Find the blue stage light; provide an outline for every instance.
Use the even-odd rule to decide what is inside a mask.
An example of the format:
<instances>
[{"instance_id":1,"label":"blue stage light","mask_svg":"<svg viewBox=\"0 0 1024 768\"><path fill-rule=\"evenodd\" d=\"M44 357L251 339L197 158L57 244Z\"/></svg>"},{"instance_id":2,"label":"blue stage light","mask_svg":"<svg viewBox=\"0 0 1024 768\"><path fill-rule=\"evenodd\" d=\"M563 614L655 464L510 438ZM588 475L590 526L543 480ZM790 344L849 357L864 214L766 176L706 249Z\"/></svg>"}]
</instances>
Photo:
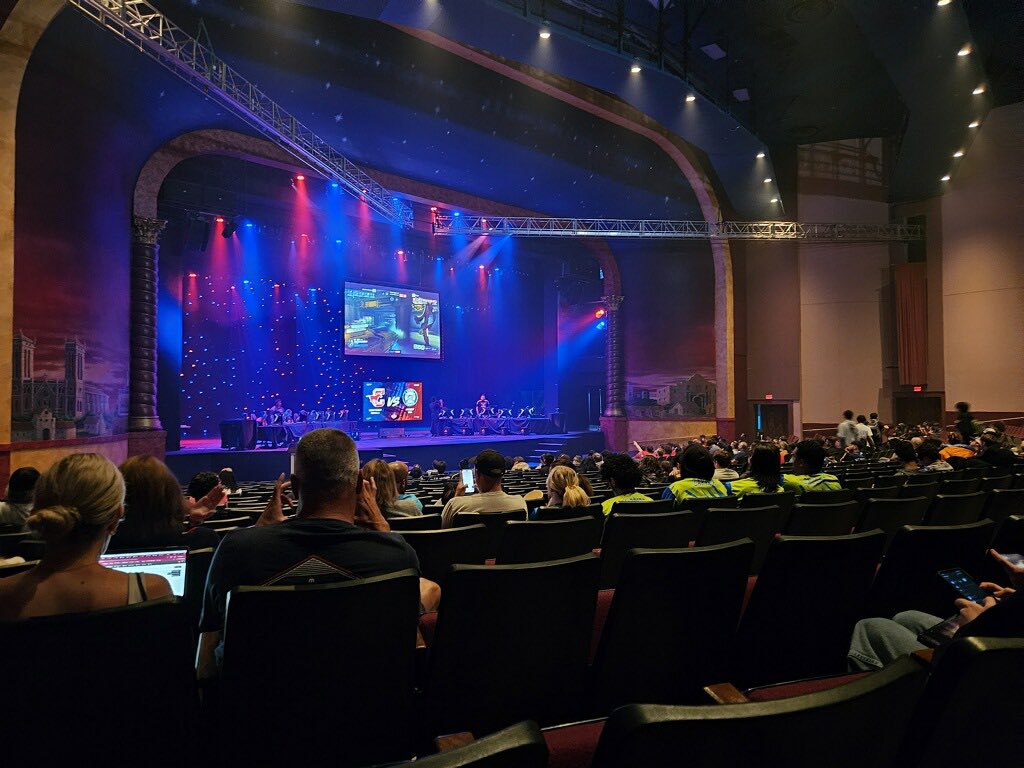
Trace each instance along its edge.
<instances>
[{"instance_id":1,"label":"blue stage light","mask_svg":"<svg viewBox=\"0 0 1024 768\"><path fill-rule=\"evenodd\" d=\"M254 223L250 221L246 221L244 225L247 228L252 228L254 225Z\"/></svg>"},{"instance_id":2,"label":"blue stage light","mask_svg":"<svg viewBox=\"0 0 1024 768\"><path fill-rule=\"evenodd\" d=\"M453 213L453 216L457 217L461 215L460 212L457 211Z\"/></svg>"},{"instance_id":3,"label":"blue stage light","mask_svg":"<svg viewBox=\"0 0 1024 768\"><path fill-rule=\"evenodd\" d=\"M606 322L602 320L597 324L597 328L600 330L604 330L606 327Z\"/></svg>"},{"instance_id":4,"label":"blue stage light","mask_svg":"<svg viewBox=\"0 0 1024 768\"><path fill-rule=\"evenodd\" d=\"M339 187L339 183L337 182L331 182L331 187L332 189L336 189Z\"/></svg>"}]
</instances>

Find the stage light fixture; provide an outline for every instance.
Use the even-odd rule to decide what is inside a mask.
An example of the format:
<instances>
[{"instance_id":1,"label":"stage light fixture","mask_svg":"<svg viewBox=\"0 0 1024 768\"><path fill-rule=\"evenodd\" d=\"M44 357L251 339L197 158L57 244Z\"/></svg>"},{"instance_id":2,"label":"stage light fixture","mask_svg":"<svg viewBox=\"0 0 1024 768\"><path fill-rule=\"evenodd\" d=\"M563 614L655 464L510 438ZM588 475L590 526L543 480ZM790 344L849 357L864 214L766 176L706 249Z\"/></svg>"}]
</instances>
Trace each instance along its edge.
<instances>
[{"instance_id":1,"label":"stage light fixture","mask_svg":"<svg viewBox=\"0 0 1024 768\"><path fill-rule=\"evenodd\" d=\"M977 128L980 126L980 121L976 120L975 120L970 123L968 127L972 129Z\"/></svg>"},{"instance_id":2,"label":"stage light fixture","mask_svg":"<svg viewBox=\"0 0 1024 768\"><path fill-rule=\"evenodd\" d=\"M694 94L690 94L686 96L685 101L688 103L692 103L696 101L696 97Z\"/></svg>"},{"instance_id":3,"label":"stage light fixture","mask_svg":"<svg viewBox=\"0 0 1024 768\"><path fill-rule=\"evenodd\" d=\"M538 36L542 39L549 39L551 36L551 32L546 29L541 29Z\"/></svg>"},{"instance_id":4,"label":"stage light fixture","mask_svg":"<svg viewBox=\"0 0 1024 768\"><path fill-rule=\"evenodd\" d=\"M972 92L973 95L980 95L984 93L986 89L983 84L977 86Z\"/></svg>"},{"instance_id":5,"label":"stage light fixture","mask_svg":"<svg viewBox=\"0 0 1024 768\"><path fill-rule=\"evenodd\" d=\"M939 7L943 7L948 5L951 4L952 0L937 0L937 6Z\"/></svg>"},{"instance_id":6,"label":"stage light fixture","mask_svg":"<svg viewBox=\"0 0 1024 768\"><path fill-rule=\"evenodd\" d=\"M630 71L633 75L641 72L642 68L639 62L635 62L630 66Z\"/></svg>"},{"instance_id":7,"label":"stage light fixture","mask_svg":"<svg viewBox=\"0 0 1024 768\"><path fill-rule=\"evenodd\" d=\"M951 177L949 174L947 174L942 177L941 176L941 181L946 182L950 181Z\"/></svg>"},{"instance_id":8,"label":"stage light fixture","mask_svg":"<svg viewBox=\"0 0 1024 768\"><path fill-rule=\"evenodd\" d=\"M771 183L773 179L771 177L767 177L764 179L764 183Z\"/></svg>"},{"instance_id":9,"label":"stage light fixture","mask_svg":"<svg viewBox=\"0 0 1024 768\"><path fill-rule=\"evenodd\" d=\"M599 319L605 316L606 313L604 309L598 309L595 313L595 319Z\"/></svg>"},{"instance_id":10,"label":"stage light fixture","mask_svg":"<svg viewBox=\"0 0 1024 768\"><path fill-rule=\"evenodd\" d=\"M766 156L765 152L761 151L756 154L756 158L759 159L764 159Z\"/></svg>"},{"instance_id":11,"label":"stage light fixture","mask_svg":"<svg viewBox=\"0 0 1024 768\"><path fill-rule=\"evenodd\" d=\"M218 216L216 217L215 218L215 222L218 223L224 223L224 217Z\"/></svg>"},{"instance_id":12,"label":"stage light fixture","mask_svg":"<svg viewBox=\"0 0 1024 768\"><path fill-rule=\"evenodd\" d=\"M455 217L459 217L461 215L460 212L457 211L453 213L454 218Z\"/></svg>"},{"instance_id":13,"label":"stage light fixture","mask_svg":"<svg viewBox=\"0 0 1024 768\"><path fill-rule=\"evenodd\" d=\"M959 158L963 157L965 151L961 150L957 150L953 155L954 158Z\"/></svg>"},{"instance_id":14,"label":"stage light fixture","mask_svg":"<svg viewBox=\"0 0 1024 768\"><path fill-rule=\"evenodd\" d=\"M438 209L436 206L431 206L430 209L430 211L436 213Z\"/></svg>"},{"instance_id":15,"label":"stage light fixture","mask_svg":"<svg viewBox=\"0 0 1024 768\"><path fill-rule=\"evenodd\" d=\"M254 227L254 223L250 221L246 221L244 225L247 228L252 228Z\"/></svg>"},{"instance_id":16,"label":"stage light fixture","mask_svg":"<svg viewBox=\"0 0 1024 768\"><path fill-rule=\"evenodd\" d=\"M332 189L336 189L339 188L339 183L337 182L331 182L331 185L330 185Z\"/></svg>"},{"instance_id":17,"label":"stage light fixture","mask_svg":"<svg viewBox=\"0 0 1024 768\"><path fill-rule=\"evenodd\" d=\"M305 180L305 176L302 174L297 174L295 178L296 181L300 181L300 182Z\"/></svg>"},{"instance_id":18,"label":"stage light fixture","mask_svg":"<svg viewBox=\"0 0 1024 768\"><path fill-rule=\"evenodd\" d=\"M972 53L972 48L970 44L966 44L958 51L957 56L960 57L966 57Z\"/></svg>"},{"instance_id":19,"label":"stage light fixture","mask_svg":"<svg viewBox=\"0 0 1024 768\"><path fill-rule=\"evenodd\" d=\"M778 198L774 197L769 201L772 203L777 203L779 202Z\"/></svg>"},{"instance_id":20,"label":"stage light fixture","mask_svg":"<svg viewBox=\"0 0 1024 768\"><path fill-rule=\"evenodd\" d=\"M597 325L598 330L603 330L605 329L607 324L604 320L601 320Z\"/></svg>"},{"instance_id":21,"label":"stage light fixture","mask_svg":"<svg viewBox=\"0 0 1024 768\"><path fill-rule=\"evenodd\" d=\"M197 273L193 272L189 272L188 275L189 278L195 278L197 277Z\"/></svg>"}]
</instances>

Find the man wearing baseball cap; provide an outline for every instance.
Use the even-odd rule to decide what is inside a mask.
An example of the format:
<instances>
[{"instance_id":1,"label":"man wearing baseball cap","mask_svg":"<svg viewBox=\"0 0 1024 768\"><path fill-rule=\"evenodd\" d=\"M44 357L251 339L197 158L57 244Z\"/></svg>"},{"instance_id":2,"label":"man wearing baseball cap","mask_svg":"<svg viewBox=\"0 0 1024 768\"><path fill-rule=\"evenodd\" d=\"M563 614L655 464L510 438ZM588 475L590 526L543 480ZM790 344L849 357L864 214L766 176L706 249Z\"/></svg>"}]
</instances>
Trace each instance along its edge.
<instances>
[{"instance_id":1,"label":"man wearing baseball cap","mask_svg":"<svg viewBox=\"0 0 1024 768\"><path fill-rule=\"evenodd\" d=\"M478 454L474 462L475 492L468 495L466 486L460 481L455 495L445 506L442 512L442 527L451 527L455 514L460 512L489 513L528 509L523 496L506 494L501 486L506 464L504 457L496 451L488 449Z\"/></svg>"}]
</instances>

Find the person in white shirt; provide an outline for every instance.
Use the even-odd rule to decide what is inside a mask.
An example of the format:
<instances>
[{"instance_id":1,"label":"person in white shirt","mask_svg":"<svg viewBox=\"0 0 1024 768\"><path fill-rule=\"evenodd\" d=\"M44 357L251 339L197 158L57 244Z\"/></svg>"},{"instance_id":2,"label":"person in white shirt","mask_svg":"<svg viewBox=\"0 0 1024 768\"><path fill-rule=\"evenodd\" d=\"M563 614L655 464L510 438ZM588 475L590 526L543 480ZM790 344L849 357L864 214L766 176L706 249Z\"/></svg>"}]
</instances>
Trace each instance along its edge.
<instances>
[{"instance_id":1,"label":"person in white shirt","mask_svg":"<svg viewBox=\"0 0 1024 768\"><path fill-rule=\"evenodd\" d=\"M867 423L867 418L863 415L858 415L855 426L857 433L857 440L865 446L874 447L874 442L871 428Z\"/></svg>"},{"instance_id":2,"label":"person in white shirt","mask_svg":"<svg viewBox=\"0 0 1024 768\"><path fill-rule=\"evenodd\" d=\"M505 472L505 460L501 453L488 449L478 454L474 463L474 473L477 492L467 496L465 484L460 481L455 496L449 500L442 511L442 527L451 527L456 514L460 512L491 513L518 510L527 511L527 505L523 496L506 494L502 487L502 478Z\"/></svg>"},{"instance_id":3,"label":"person in white shirt","mask_svg":"<svg viewBox=\"0 0 1024 768\"><path fill-rule=\"evenodd\" d=\"M856 425L853 419L854 414L850 409L843 412L844 421L840 422L837 428L837 436L842 442L841 447L845 447L858 439Z\"/></svg>"},{"instance_id":4,"label":"person in white shirt","mask_svg":"<svg viewBox=\"0 0 1024 768\"><path fill-rule=\"evenodd\" d=\"M716 468L713 477L713 479L725 482L738 479L740 474L732 467L733 456L731 452L721 450L712 456Z\"/></svg>"}]
</instances>

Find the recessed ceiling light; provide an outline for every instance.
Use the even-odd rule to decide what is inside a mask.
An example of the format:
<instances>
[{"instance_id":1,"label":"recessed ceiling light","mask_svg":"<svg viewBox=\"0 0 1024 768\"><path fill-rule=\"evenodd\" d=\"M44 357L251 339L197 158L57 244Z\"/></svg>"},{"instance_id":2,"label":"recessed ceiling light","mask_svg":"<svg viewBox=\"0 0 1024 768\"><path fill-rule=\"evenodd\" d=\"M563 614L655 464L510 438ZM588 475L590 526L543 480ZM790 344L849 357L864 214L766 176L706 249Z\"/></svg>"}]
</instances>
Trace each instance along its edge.
<instances>
[{"instance_id":1,"label":"recessed ceiling light","mask_svg":"<svg viewBox=\"0 0 1024 768\"><path fill-rule=\"evenodd\" d=\"M688 103L692 103L696 101L696 96L692 94L690 94L686 96L685 101Z\"/></svg>"},{"instance_id":2,"label":"recessed ceiling light","mask_svg":"<svg viewBox=\"0 0 1024 768\"><path fill-rule=\"evenodd\" d=\"M549 39L551 36L551 32L548 30L544 29L539 32L539 35L541 39Z\"/></svg>"},{"instance_id":3,"label":"recessed ceiling light","mask_svg":"<svg viewBox=\"0 0 1024 768\"><path fill-rule=\"evenodd\" d=\"M937 0L937 6L939 7L943 7L948 5L953 1L951 0Z\"/></svg>"},{"instance_id":4,"label":"recessed ceiling light","mask_svg":"<svg viewBox=\"0 0 1024 768\"><path fill-rule=\"evenodd\" d=\"M979 85L972 91L973 95L979 95L984 93L986 89L984 85Z\"/></svg>"},{"instance_id":5,"label":"recessed ceiling light","mask_svg":"<svg viewBox=\"0 0 1024 768\"><path fill-rule=\"evenodd\" d=\"M949 174L947 174L942 177L941 176L941 181L946 182L950 181L950 177L951 178Z\"/></svg>"},{"instance_id":6,"label":"recessed ceiling light","mask_svg":"<svg viewBox=\"0 0 1024 768\"><path fill-rule=\"evenodd\" d=\"M641 67L639 63L633 63L630 69L630 72L634 74L640 73L642 68Z\"/></svg>"},{"instance_id":7,"label":"recessed ceiling light","mask_svg":"<svg viewBox=\"0 0 1024 768\"><path fill-rule=\"evenodd\" d=\"M756 154L756 159L762 159L766 157L765 152L761 151Z\"/></svg>"},{"instance_id":8,"label":"recessed ceiling light","mask_svg":"<svg viewBox=\"0 0 1024 768\"><path fill-rule=\"evenodd\" d=\"M767 177L764 179L764 183L770 183L772 182L772 178L771 177Z\"/></svg>"},{"instance_id":9,"label":"recessed ceiling light","mask_svg":"<svg viewBox=\"0 0 1024 768\"><path fill-rule=\"evenodd\" d=\"M968 56L972 52L972 48L969 44L966 44L958 51L957 56L962 57Z\"/></svg>"},{"instance_id":10,"label":"recessed ceiling light","mask_svg":"<svg viewBox=\"0 0 1024 768\"><path fill-rule=\"evenodd\" d=\"M970 123L968 127L973 129L979 127L981 121L975 120Z\"/></svg>"},{"instance_id":11,"label":"recessed ceiling light","mask_svg":"<svg viewBox=\"0 0 1024 768\"><path fill-rule=\"evenodd\" d=\"M964 154L963 150L957 150L953 155L954 158L959 158L963 156Z\"/></svg>"},{"instance_id":12,"label":"recessed ceiling light","mask_svg":"<svg viewBox=\"0 0 1024 768\"><path fill-rule=\"evenodd\" d=\"M778 198L774 198L774 197L769 201L772 203L778 203Z\"/></svg>"}]
</instances>

